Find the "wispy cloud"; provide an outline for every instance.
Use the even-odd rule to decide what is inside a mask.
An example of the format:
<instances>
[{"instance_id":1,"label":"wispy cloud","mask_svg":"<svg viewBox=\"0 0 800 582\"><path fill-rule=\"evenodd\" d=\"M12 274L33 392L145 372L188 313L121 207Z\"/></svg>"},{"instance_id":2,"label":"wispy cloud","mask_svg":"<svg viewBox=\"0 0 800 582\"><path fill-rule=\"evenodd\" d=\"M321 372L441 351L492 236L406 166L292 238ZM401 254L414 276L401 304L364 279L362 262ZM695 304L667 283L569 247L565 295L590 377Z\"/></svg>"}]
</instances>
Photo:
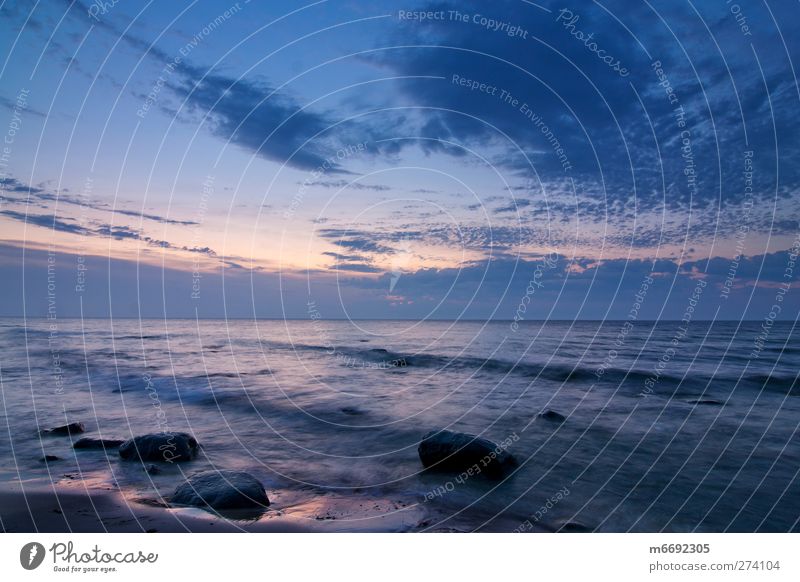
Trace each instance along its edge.
<instances>
[{"instance_id":1,"label":"wispy cloud","mask_svg":"<svg viewBox=\"0 0 800 582\"><path fill-rule=\"evenodd\" d=\"M391 186L366 184L356 181L336 180L334 181L322 181L314 182L313 185L327 188L361 190L367 190L379 192L392 190Z\"/></svg>"},{"instance_id":2,"label":"wispy cloud","mask_svg":"<svg viewBox=\"0 0 800 582\"><path fill-rule=\"evenodd\" d=\"M155 214L119 208L112 208L109 204L93 201L86 197L81 198L67 194L54 194L39 186L28 185L14 178L9 177L0 179L0 190L15 193L23 193L28 195L25 200L16 200L20 202L43 201L56 202L60 204L66 204L104 212L107 212L144 219L165 224L189 226L197 225L197 221L175 219Z\"/></svg>"},{"instance_id":3,"label":"wispy cloud","mask_svg":"<svg viewBox=\"0 0 800 582\"><path fill-rule=\"evenodd\" d=\"M0 215L10 218L14 220L41 227L50 229L54 231L87 236L94 234L93 232L76 223L71 219L61 219L50 215L28 214L11 210L0 210Z\"/></svg>"},{"instance_id":4,"label":"wispy cloud","mask_svg":"<svg viewBox=\"0 0 800 582\"><path fill-rule=\"evenodd\" d=\"M145 235L140 231L127 226L118 225L102 224L93 228L79 224L72 218L63 217L59 218L52 215L25 213L12 210L0 210L0 215L24 223L48 229L52 231L89 237L109 238L116 240L134 240L143 242L150 246L180 251L203 254L209 257L217 257L217 253L209 247L190 247L183 245L177 245L168 241L158 239Z\"/></svg>"}]
</instances>

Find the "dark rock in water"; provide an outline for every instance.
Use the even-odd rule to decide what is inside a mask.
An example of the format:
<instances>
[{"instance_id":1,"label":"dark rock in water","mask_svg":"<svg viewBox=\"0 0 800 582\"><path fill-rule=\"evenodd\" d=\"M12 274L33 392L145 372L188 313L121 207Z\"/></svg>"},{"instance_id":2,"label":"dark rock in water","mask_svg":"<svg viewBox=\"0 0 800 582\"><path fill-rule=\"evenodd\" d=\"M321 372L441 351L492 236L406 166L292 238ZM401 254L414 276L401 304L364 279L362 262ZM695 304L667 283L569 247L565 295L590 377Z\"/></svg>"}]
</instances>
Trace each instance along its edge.
<instances>
[{"instance_id":1,"label":"dark rock in water","mask_svg":"<svg viewBox=\"0 0 800 582\"><path fill-rule=\"evenodd\" d=\"M190 461L196 457L199 449L199 445L195 438L186 433L169 432L138 436L121 444L119 448L120 457L127 460L178 462Z\"/></svg>"},{"instance_id":2,"label":"dark rock in water","mask_svg":"<svg viewBox=\"0 0 800 582\"><path fill-rule=\"evenodd\" d=\"M342 413L353 416L359 415L363 415L364 413L365 412L360 409L355 407L344 407L340 409Z\"/></svg>"},{"instance_id":3,"label":"dark rock in water","mask_svg":"<svg viewBox=\"0 0 800 582\"><path fill-rule=\"evenodd\" d=\"M451 471L464 471L475 470L475 474L481 474L493 479L502 478L517 466L517 461L506 449L511 439L507 439L502 445L498 445L486 439L467 434L446 430L441 431L433 431L425 435L418 448L418 453L423 465L427 468Z\"/></svg>"},{"instance_id":4,"label":"dark rock in water","mask_svg":"<svg viewBox=\"0 0 800 582\"><path fill-rule=\"evenodd\" d=\"M563 423L566 419L565 416L555 411L549 409L539 414L539 417L543 419L559 423Z\"/></svg>"},{"instance_id":5,"label":"dark rock in water","mask_svg":"<svg viewBox=\"0 0 800 582\"><path fill-rule=\"evenodd\" d=\"M696 399L694 400L689 400L688 402L689 404L700 405L723 406L723 402L717 400L711 399Z\"/></svg>"},{"instance_id":6,"label":"dark rock in water","mask_svg":"<svg viewBox=\"0 0 800 582\"><path fill-rule=\"evenodd\" d=\"M117 449L125 440L111 439L100 439L85 437L76 441L73 445L73 449Z\"/></svg>"},{"instance_id":7,"label":"dark rock in water","mask_svg":"<svg viewBox=\"0 0 800 582\"><path fill-rule=\"evenodd\" d=\"M61 458L57 456L53 455L46 455L39 459L40 462L48 462L57 461L61 460Z\"/></svg>"},{"instance_id":8,"label":"dark rock in water","mask_svg":"<svg viewBox=\"0 0 800 582\"><path fill-rule=\"evenodd\" d=\"M161 473L161 469L155 465L150 464L146 468L146 472L151 475L156 475Z\"/></svg>"},{"instance_id":9,"label":"dark rock in water","mask_svg":"<svg viewBox=\"0 0 800 582\"><path fill-rule=\"evenodd\" d=\"M245 472L225 470L221 471L210 471L197 474L191 477L176 489L171 501L174 504L208 507L219 510L248 509L264 508L270 504L268 497L262 484L257 478Z\"/></svg>"},{"instance_id":10,"label":"dark rock in water","mask_svg":"<svg viewBox=\"0 0 800 582\"><path fill-rule=\"evenodd\" d=\"M68 436L74 434L79 434L85 432L85 425L81 422L77 422L41 431L45 434L59 436Z\"/></svg>"}]
</instances>

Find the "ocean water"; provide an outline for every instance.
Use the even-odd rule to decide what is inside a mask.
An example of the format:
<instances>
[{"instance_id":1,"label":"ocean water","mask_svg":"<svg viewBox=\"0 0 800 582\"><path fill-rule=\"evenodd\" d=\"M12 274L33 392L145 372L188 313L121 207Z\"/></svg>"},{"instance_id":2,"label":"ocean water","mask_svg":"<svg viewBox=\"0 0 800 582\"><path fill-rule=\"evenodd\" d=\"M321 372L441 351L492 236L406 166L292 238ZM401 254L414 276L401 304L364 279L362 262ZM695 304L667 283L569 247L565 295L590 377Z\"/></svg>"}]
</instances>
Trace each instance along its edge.
<instances>
[{"instance_id":1,"label":"ocean water","mask_svg":"<svg viewBox=\"0 0 800 582\"><path fill-rule=\"evenodd\" d=\"M117 488L136 498L167 498L187 474L211 468L247 470L262 479L273 502L272 511L292 513L313 520L338 520L351 529L379 529L380 519L390 513L396 530L516 531L800 531L800 384L800 341L792 323L775 323L766 334L761 322L693 322L686 330L678 322L526 322L513 330L508 322L87 320L0 320L0 378L2 385L0 436L0 483L80 481ZM76 421L85 422L88 437L121 438L164 430L191 431L204 447L199 459L166 467L157 475L149 475L141 466L95 450L73 451L68 437L40 436L39 429ZM426 432L444 427L507 443L521 466L503 481L423 471L416 448ZM564 423L538 416L548 409L564 415ZM44 453L64 458L54 463L39 462Z\"/></svg>"}]
</instances>

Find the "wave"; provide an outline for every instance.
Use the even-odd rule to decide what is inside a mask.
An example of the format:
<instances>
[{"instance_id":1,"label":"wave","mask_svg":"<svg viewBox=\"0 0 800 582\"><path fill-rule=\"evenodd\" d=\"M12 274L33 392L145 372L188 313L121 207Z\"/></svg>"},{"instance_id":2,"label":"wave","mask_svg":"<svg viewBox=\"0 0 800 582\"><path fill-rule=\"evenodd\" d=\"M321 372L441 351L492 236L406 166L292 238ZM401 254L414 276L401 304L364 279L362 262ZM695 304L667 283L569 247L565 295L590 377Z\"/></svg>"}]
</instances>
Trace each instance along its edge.
<instances>
[{"instance_id":1,"label":"wave","mask_svg":"<svg viewBox=\"0 0 800 582\"><path fill-rule=\"evenodd\" d=\"M541 364L511 361L497 358L484 358L465 356L450 356L439 354L405 354L381 348L335 347L314 345L292 344L291 349L324 352L337 359L347 367L359 367L360 362L373 365L369 367L391 369L411 367L444 370L473 370L479 373L495 373L532 378L541 378L558 382L591 382L642 383L654 376L648 371L615 367L606 368L599 374L597 366L579 366L557 363ZM695 374L690 378L662 374L658 379L659 384L673 385L695 383L700 381Z\"/></svg>"}]
</instances>

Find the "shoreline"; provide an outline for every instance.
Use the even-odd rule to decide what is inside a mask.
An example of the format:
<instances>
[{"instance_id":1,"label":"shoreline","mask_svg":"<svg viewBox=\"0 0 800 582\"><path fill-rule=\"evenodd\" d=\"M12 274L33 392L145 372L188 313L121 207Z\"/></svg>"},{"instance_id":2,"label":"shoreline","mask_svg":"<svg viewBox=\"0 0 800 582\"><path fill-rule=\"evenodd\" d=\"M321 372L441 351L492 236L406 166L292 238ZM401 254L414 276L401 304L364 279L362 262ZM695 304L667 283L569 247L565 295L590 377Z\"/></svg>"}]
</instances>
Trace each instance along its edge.
<instances>
[{"instance_id":1,"label":"shoreline","mask_svg":"<svg viewBox=\"0 0 800 582\"><path fill-rule=\"evenodd\" d=\"M5 483L0 489L0 529L7 533L159 533L260 532L286 533L323 531L309 523L284 515L269 516L269 511L259 520L228 520L199 508L176 508L160 507L138 500L128 499L119 491L111 489L92 489L84 487L43 486L39 485L11 487Z\"/></svg>"},{"instance_id":2,"label":"shoreline","mask_svg":"<svg viewBox=\"0 0 800 582\"><path fill-rule=\"evenodd\" d=\"M0 484L0 531L10 533L275 533L468 533L470 529L445 524L446 520L439 521L420 504L411 506L385 498L357 498L328 495L284 504L274 503L258 517L224 517L202 508L192 507L170 507L153 499L129 496L122 491L103 485L90 485L91 481L52 484L36 481ZM544 533L555 531L543 524L536 524L526 531ZM476 530L488 532L512 532L507 522L504 527Z\"/></svg>"},{"instance_id":3,"label":"shoreline","mask_svg":"<svg viewBox=\"0 0 800 582\"><path fill-rule=\"evenodd\" d=\"M68 483L33 481L0 484L0 532L11 533L201 533L226 532L281 533L363 532L425 532L423 513L419 507L402 506L388 499L373 499L368 504L364 498L356 499L339 496L325 496L282 504L275 502L260 515L225 517L200 507L170 507L154 499L135 497L117 489L87 480ZM278 499L283 496L275 492Z\"/></svg>"}]
</instances>

